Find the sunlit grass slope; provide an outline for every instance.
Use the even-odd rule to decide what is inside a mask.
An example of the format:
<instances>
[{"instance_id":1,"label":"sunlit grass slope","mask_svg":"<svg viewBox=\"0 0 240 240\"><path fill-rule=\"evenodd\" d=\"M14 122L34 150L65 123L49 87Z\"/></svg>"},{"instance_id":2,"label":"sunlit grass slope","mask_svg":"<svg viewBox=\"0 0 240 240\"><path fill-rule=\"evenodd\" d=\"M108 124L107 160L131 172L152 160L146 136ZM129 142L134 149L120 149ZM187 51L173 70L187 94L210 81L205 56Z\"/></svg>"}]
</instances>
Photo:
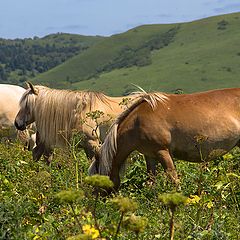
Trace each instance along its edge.
<instances>
[{"instance_id":1,"label":"sunlit grass slope","mask_svg":"<svg viewBox=\"0 0 240 240\"><path fill-rule=\"evenodd\" d=\"M148 91L151 90L166 91L171 92L178 88L182 88L184 92L190 92L216 88L231 87L240 87L240 27L240 13L234 13L200 20L188 23L164 25L147 25L136 28L122 34L116 35L105 39L88 50L44 74L39 76L39 81L53 86L58 85L62 82L62 86L73 88L99 90L114 95L125 94L135 89L131 84L136 84ZM174 28L178 29L172 40L169 44L159 49L151 52L151 64L140 67L135 66L126 68L115 69L109 72L100 72L97 76L91 77L95 71L113 60L124 46L137 47L142 45L155 35L160 32L164 33ZM66 78L70 78L77 82L66 84Z\"/></svg>"}]
</instances>

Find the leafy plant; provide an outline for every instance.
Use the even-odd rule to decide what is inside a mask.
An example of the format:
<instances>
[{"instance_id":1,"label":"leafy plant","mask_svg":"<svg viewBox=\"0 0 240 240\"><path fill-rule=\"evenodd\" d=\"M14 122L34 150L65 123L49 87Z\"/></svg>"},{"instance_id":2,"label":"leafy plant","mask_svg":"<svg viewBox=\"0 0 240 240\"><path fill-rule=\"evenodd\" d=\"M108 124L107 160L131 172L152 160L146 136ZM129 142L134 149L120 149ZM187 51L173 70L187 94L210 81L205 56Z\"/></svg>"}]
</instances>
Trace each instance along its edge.
<instances>
[{"instance_id":1,"label":"leafy plant","mask_svg":"<svg viewBox=\"0 0 240 240\"><path fill-rule=\"evenodd\" d=\"M143 156L135 153L127 160L131 163L127 169L119 192L104 198L94 192L94 187L112 187L111 182L107 176L87 176L87 170L89 163L83 151L75 149L76 157L79 161L79 167L82 172L82 183L76 188L76 167L73 155L68 151L60 149L56 150L54 161L48 167L44 161L32 162L31 153L23 150L22 146L18 143L0 143L0 239L7 239L94 239L169 239L170 223L174 226L174 239L240 239L239 222L240 184L239 180L240 172L240 152L238 148L206 165L202 165L176 160L176 168L181 177L181 196L188 196L182 200L179 193L172 193L173 186L166 177L160 165L157 170L158 174L154 185L149 186L145 183L147 179L145 162ZM200 174L202 181L200 186L199 180ZM174 209L173 215L170 209Z\"/></svg>"}]
</instances>

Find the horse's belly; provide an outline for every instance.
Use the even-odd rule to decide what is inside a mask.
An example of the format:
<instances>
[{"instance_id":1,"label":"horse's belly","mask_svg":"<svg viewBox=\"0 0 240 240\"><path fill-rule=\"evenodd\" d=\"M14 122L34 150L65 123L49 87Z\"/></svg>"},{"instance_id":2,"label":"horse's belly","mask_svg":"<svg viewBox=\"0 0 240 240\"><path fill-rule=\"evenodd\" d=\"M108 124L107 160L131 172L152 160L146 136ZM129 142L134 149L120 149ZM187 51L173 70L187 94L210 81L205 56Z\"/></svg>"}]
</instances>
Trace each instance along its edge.
<instances>
[{"instance_id":1,"label":"horse's belly","mask_svg":"<svg viewBox=\"0 0 240 240\"><path fill-rule=\"evenodd\" d=\"M192 121L187 124L182 122L178 122L178 124L174 124L171 131L171 150L174 157L189 161L197 162L202 161L207 161L215 158L224 154L233 148L238 142L240 138L240 119L234 117L229 114L224 116L220 119L213 120L205 119L207 121L196 121L194 124Z\"/></svg>"},{"instance_id":2,"label":"horse's belly","mask_svg":"<svg viewBox=\"0 0 240 240\"><path fill-rule=\"evenodd\" d=\"M197 136L196 138L192 138L192 140L190 141L181 141L181 143L175 144L174 145L171 149L172 155L176 158L188 161L194 162L209 161L223 155L229 151L234 147L235 147L239 140L239 137L232 137L220 139L213 139L202 136Z\"/></svg>"}]
</instances>

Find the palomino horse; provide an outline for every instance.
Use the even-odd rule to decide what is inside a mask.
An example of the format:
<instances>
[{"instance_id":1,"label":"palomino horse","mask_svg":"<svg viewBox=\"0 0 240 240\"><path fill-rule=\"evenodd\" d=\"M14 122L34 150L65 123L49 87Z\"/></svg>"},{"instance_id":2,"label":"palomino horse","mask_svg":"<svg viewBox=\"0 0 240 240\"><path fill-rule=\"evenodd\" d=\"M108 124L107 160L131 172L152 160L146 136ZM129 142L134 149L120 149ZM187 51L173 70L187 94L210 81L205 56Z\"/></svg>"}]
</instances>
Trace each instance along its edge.
<instances>
[{"instance_id":1,"label":"palomino horse","mask_svg":"<svg viewBox=\"0 0 240 240\"><path fill-rule=\"evenodd\" d=\"M15 120L15 126L20 130L24 130L28 124L35 122L37 130L37 146L33 151L33 159L38 160L44 152L45 158L50 158L52 152L55 147L60 147L68 145L72 136L73 132L82 133L84 137L83 141L81 143L81 147L83 147L89 159L92 159L98 151L100 142L105 138L106 132L117 115L123 111L123 107L120 103L123 101L124 97L110 97L100 93L88 91L81 91L59 90L41 86L34 86L29 83L29 87L24 94L20 101L20 109ZM129 99L140 95L136 94L124 98L132 101Z\"/></svg>"},{"instance_id":2,"label":"palomino horse","mask_svg":"<svg viewBox=\"0 0 240 240\"><path fill-rule=\"evenodd\" d=\"M158 161L174 181L178 183L178 178L173 161L173 157L193 162L209 161L224 154L236 146L240 146L240 88L230 89L214 90L200 93L176 95L172 94L158 93L147 94L139 99L119 116L112 126L100 150L99 159L95 160L89 170L90 174L98 173L109 176L114 183L117 189L120 184L119 172L127 157L132 151L137 150L147 156ZM155 173L155 162L152 162L152 172Z\"/></svg>"},{"instance_id":3,"label":"palomino horse","mask_svg":"<svg viewBox=\"0 0 240 240\"><path fill-rule=\"evenodd\" d=\"M19 101L25 91L25 89L19 86L6 84L0 84L0 123L1 137L13 139L17 137L25 144L30 148L32 148L34 144L33 140L30 137L30 131L18 132L14 126L14 121L17 114L19 110Z\"/></svg>"}]
</instances>

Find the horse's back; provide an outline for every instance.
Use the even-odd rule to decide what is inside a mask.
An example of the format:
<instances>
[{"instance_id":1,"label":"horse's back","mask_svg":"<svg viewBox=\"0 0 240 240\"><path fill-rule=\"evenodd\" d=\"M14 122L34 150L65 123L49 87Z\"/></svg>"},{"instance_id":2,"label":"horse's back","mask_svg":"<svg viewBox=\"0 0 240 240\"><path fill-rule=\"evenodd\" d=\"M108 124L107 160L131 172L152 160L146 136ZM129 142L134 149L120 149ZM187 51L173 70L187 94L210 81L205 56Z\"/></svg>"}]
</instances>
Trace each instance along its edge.
<instances>
[{"instance_id":1,"label":"horse's back","mask_svg":"<svg viewBox=\"0 0 240 240\"><path fill-rule=\"evenodd\" d=\"M166 122L166 124L181 127L185 126L198 128L201 127L206 128L210 124L214 124L217 128L224 121L240 122L240 89L226 89L222 90L218 90L200 93L179 95L173 94L166 94L167 98L167 101L163 103L159 101L155 109L152 109L147 102L143 102L136 110L138 118L143 119L146 121L156 121L162 123Z\"/></svg>"},{"instance_id":2,"label":"horse's back","mask_svg":"<svg viewBox=\"0 0 240 240\"><path fill-rule=\"evenodd\" d=\"M15 117L19 109L19 103L20 99L25 91L25 89L21 87L13 85L1 84L0 85L0 125L3 126L12 126L14 122Z\"/></svg>"}]
</instances>

